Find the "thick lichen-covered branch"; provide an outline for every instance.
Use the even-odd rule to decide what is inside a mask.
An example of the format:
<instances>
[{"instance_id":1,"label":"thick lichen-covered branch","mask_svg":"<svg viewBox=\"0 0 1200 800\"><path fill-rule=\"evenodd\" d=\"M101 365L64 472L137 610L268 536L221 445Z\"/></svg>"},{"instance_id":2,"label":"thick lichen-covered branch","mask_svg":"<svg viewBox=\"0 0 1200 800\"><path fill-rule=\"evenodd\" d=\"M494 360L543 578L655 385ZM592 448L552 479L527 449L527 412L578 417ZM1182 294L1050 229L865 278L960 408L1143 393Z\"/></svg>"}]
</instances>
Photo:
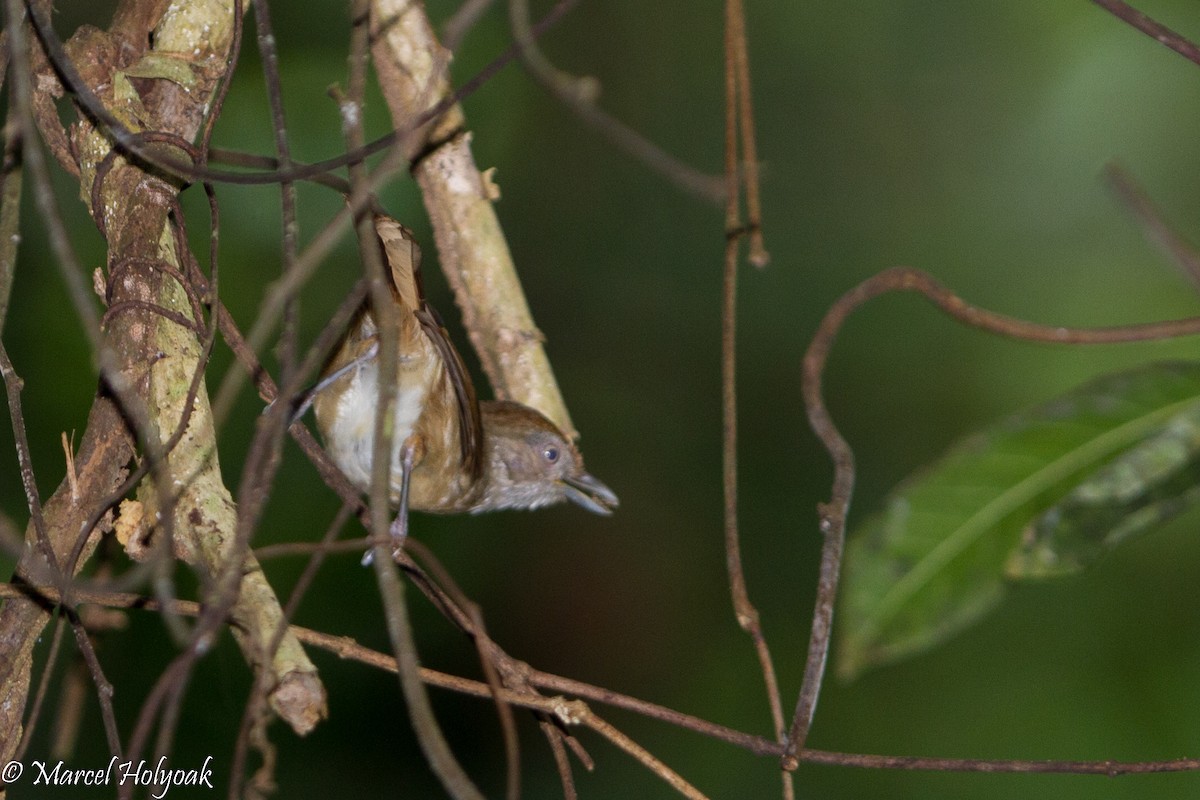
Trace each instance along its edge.
<instances>
[{"instance_id":1,"label":"thick lichen-covered branch","mask_svg":"<svg viewBox=\"0 0 1200 800\"><path fill-rule=\"evenodd\" d=\"M139 377L158 441L166 442L187 414L187 427L165 461L170 499L162 497L163 480L144 480L138 494L144 505L161 514L169 507L177 554L212 578L212 592L237 592L237 597L209 597L210 603L229 604L236 637L251 664L272 672L272 705L296 730L307 733L325 712L325 696L313 666L294 637L284 637L273 654L268 649L284 618L276 596L239 535L235 505L221 478L212 419L203 382L194 391L193 378L203 367L202 344L195 328L186 327L162 314L130 314L128 321L113 318L112 333L142 338L142 350L156 355L138 366L146 371ZM142 108L158 130L174 131L187 141L196 134L223 70L233 36L234 12L232 0L209 0L169 5L155 31L153 58L145 57L136 66L139 77L157 76L137 109L138 94L128 95L127 115L142 117ZM110 172L99 194L110 242L110 308L126 298L146 300L146 289L154 286L148 302L188 319L191 304L182 284L158 267L163 264L180 276L186 272L167 214L172 198L164 183L126 164Z\"/></svg>"},{"instance_id":2,"label":"thick lichen-covered branch","mask_svg":"<svg viewBox=\"0 0 1200 800\"><path fill-rule=\"evenodd\" d=\"M269 674L271 706L298 731L307 733L325 712L325 697L315 669L294 637L285 634L275 650L269 646L284 623L280 605L238 530L235 505L220 476L213 425L201 373L205 364L204 325L194 291L188 295L186 243L179 244L171 216L179 186L113 153L112 138L95 127L86 114L69 131L81 181L80 191L109 242L105 352L115 356L105 380L121 404L120 413L103 391L94 408L77 462L82 473L107 466L89 499L97 503L119 486L136 435L144 458L155 465L138 491L148 520L159 519L157 534L170 536L175 552L197 567L212 592L207 602L226 606L239 643L253 667ZM233 0L123 0L109 32L82 27L58 53L71 59L77 83L66 88L102 103L105 110L150 147L166 147L169 160L185 156L208 111L228 61L235 21ZM50 615L31 601L9 602L0 618L0 681L18 722L29 683L10 676L28 671L33 642ZM64 485L45 505L54 549L64 561L95 508L64 509ZM77 563L85 562L97 536L94 532ZM18 569L37 572L32 555Z\"/></svg>"}]
</instances>

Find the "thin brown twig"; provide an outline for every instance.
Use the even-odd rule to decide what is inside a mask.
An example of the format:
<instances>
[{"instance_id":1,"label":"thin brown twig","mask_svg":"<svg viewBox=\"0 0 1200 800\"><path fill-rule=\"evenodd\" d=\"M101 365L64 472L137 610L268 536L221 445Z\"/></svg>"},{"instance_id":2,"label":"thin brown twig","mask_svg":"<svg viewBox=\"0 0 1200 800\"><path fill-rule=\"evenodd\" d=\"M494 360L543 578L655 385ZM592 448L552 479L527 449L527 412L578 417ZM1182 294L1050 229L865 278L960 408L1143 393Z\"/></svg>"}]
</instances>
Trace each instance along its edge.
<instances>
[{"instance_id":1,"label":"thin brown twig","mask_svg":"<svg viewBox=\"0 0 1200 800\"><path fill-rule=\"evenodd\" d=\"M347 553L357 553L361 555L365 549L369 549L373 543L368 537L356 538L327 543L323 542L289 542L262 546L253 550L254 556L261 562L274 558L294 556L310 556L316 553L330 554Z\"/></svg>"},{"instance_id":2,"label":"thin brown twig","mask_svg":"<svg viewBox=\"0 0 1200 800\"><path fill-rule=\"evenodd\" d=\"M1200 252L1169 225L1160 210L1129 172L1114 162L1105 166L1105 177L1120 201L1133 217L1150 243L1156 246L1175 262L1194 285L1200 288Z\"/></svg>"},{"instance_id":3,"label":"thin brown twig","mask_svg":"<svg viewBox=\"0 0 1200 800\"><path fill-rule=\"evenodd\" d=\"M419 569L416 564L404 564L410 575L432 601L475 642L488 685L492 688L506 742L505 746L510 776L516 772L519 757L515 741L510 746L508 739L516 740L515 726L509 704L503 700L498 676L502 675L505 689L540 698L530 679L534 672L527 664L517 662L488 637L483 625L481 608L467 597L433 553L419 541L409 538L405 553L419 556L421 564ZM581 744L558 726L543 712L534 712L554 754L565 796L574 796L574 784L568 764L559 763L559 756L564 740L588 771L594 770L594 763ZM510 777L507 790L510 795L517 791L518 784ZM432 573L432 580L427 576L425 572Z\"/></svg>"},{"instance_id":4,"label":"thin brown twig","mask_svg":"<svg viewBox=\"0 0 1200 800\"><path fill-rule=\"evenodd\" d=\"M20 235L20 200L22 192L23 176L21 161L21 129L16 105L10 103L6 116L5 137L2 161L0 165L0 333L4 329L15 273L16 260Z\"/></svg>"},{"instance_id":5,"label":"thin brown twig","mask_svg":"<svg viewBox=\"0 0 1200 800\"><path fill-rule=\"evenodd\" d=\"M494 653L497 648L488 635L485 626L481 609L474 603L470 603L466 608L471 617L473 628L475 632L474 641L485 680L492 692L501 729L505 755L506 786L505 793L507 800L518 800L520 796L520 758L519 741L512 707L502 699L501 692L502 683L496 667Z\"/></svg>"},{"instance_id":6,"label":"thin brown twig","mask_svg":"<svg viewBox=\"0 0 1200 800\"><path fill-rule=\"evenodd\" d=\"M36 36L29 39L29 61L28 68L37 78L40 90L32 95L32 127L28 130L31 136L37 131L48 152L66 173L77 179L80 174L79 163L70 143L68 134L60 117L56 100L63 92L60 76L53 68L49 55ZM30 20L24 19L18 23L24 28L23 35L27 35L30 28ZM41 0L42 5L48 8L50 4Z\"/></svg>"},{"instance_id":7,"label":"thin brown twig","mask_svg":"<svg viewBox=\"0 0 1200 800\"><path fill-rule=\"evenodd\" d=\"M471 29L475 26L486 11L494 4L495 0L464 0L458 9L444 24L442 28L442 40L447 49L453 52L457 52L461 43Z\"/></svg>"},{"instance_id":8,"label":"thin brown twig","mask_svg":"<svg viewBox=\"0 0 1200 800\"><path fill-rule=\"evenodd\" d=\"M87 701L89 685L94 684L87 659L80 652L66 670L60 682L59 695L51 751L57 758L70 759L78 740L84 711ZM119 611L94 605L63 608L64 604L60 604L57 616L59 630L65 621L78 620L87 631L97 633L122 626L127 616ZM104 558L96 572L97 576L107 576L111 571L109 562ZM47 677L53 670L53 652L43 669ZM100 554L102 558L106 555L106 551L101 549ZM70 592L64 595L70 603Z\"/></svg>"},{"instance_id":9,"label":"thin brown twig","mask_svg":"<svg viewBox=\"0 0 1200 800\"><path fill-rule=\"evenodd\" d=\"M78 476L74 461L73 442L69 442L65 431L61 432L61 442L65 457L66 477L70 490L70 494L73 501L78 502L79 497Z\"/></svg>"},{"instance_id":10,"label":"thin brown twig","mask_svg":"<svg viewBox=\"0 0 1200 800\"><path fill-rule=\"evenodd\" d=\"M253 0L258 42L271 117L276 153L280 166L286 170L293 165L288 138L276 41L271 22L269 4L263 0ZM280 185L282 225L282 273L291 269L296 259L298 250L298 223L296 215L296 189L294 181L281 181ZM291 297L283 312L283 324L278 346L278 354L281 365L280 381L286 383L296 368L296 340L299 321L299 293Z\"/></svg>"},{"instance_id":11,"label":"thin brown twig","mask_svg":"<svg viewBox=\"0 0 1200 800\"><path fill-rule=\"evenodd\" d=\"M18 376L2 341L0 341L0 375L5 387L11 424L16 445L18 462L22 486L37 536L36 546L52 572L61 574L51 541L42 503L37 486L20 397L24 383Z\"/></svg>"},{"instance_id":12,"label":"thin brown twig","mask_svg":"<svg viewBox=\"0 0 1200 800\"><path fill-rule=\"evenodd\" d=\"M482 800L483 796L454 756L437 720L424 685L403 584L391 553L392 545L382 540L374 544L372 561L385 612L385 619L401 689L408 707L408 715L419 746L433 772L449 795L456 800ZM398 309L391 296L372 218L364 213L355 219L368 285L369 295L379 334L378 393L374 421L372 464L369 497L370 532L379 537L389 530L388 517L392 465L393 411L396 402L399 349ZM368 0L354 0L352 18L350 68L346 97L339 99L347 144L355 150L363 140L362 111L371 34ZM364 164L356 163L349 167L351 186L362 195L369 195Z\"/></svg>"},{"instance_id":13,"label":"thin brown twig","mask_svg":"<svg viewBox=\"0 0 1200 800\"><path fill-rule=\"evenodd\" d=\"M748 108L738 100L748 87L742 83L738 52L745 47L743 10L738 0L726 0L725 40L725 211L726 239L722 287L722 448L725 552L731 599L738 625L750 636L764 682L774 735L781 741L785 735L783 709L777 677L758 611L749 596L742 559L738 519L737 400L736 344L737 340L737 277L739 246L745 227L741 224L740 197L750 187L738 178L739 162L747 159L747 127L743 119L739 138L739 117ZM781 776L783 797L788 800L795 795L790 773L784 770ZM761 235L752 239L752 254L762 247Z\"/></svg>"},{"instance_id":14,"label":"thin brown twig","mask_svg":"<svg viewBox=\"0 0 1200 800\"><path fill-rule=\"evenodd\" d=\"M805 749L800 760L805 763L847 766L870 769L955 771L959 772L1099 774L1113 776L1190 771L1200 771L1200 759L1190 758L1140 762L1060 760L980 759L958 759L842 753L822 750ZM308 644L381 669L394 670L394 659L382 653L365 648L349 639L294 626L297 637ZM691 718L695 724L680 726L743 748L759 755L778 758L784 751L784 745L769 739L720 728L706 721ZM480 682L423 669L422 676L430 685L483 699L490 698L490 688ZM604 703L632 709L652 705L596 687L561 678L572 689L587 689L586 694L566 689L565 693ZM514 705L532 708L545 708L555 698L540 698L506 691L506 700ZM666 718L657 714L646 714L652 718L672 723L685 716L672 711L673 717ZM6 590L0 584L0 595Z\"/></svg>"},{"instance_id":15,"label":"thin brown twig","mask_svg":"<svg viewBox=\"0 0 1200 800\"><path fill-rule=\"evenodd\" d=\"M265 727L269 720L266 714L268 692L271 687L265 679L265 673L261 673L254 683L244 708L230 771L230 800L251 795L242 779L254 726ZM286 632L300 602L308 590L332 545L354 511L355 505L344 503L317 545L284 605L279 627L272 639L268 650L273 651L279 644ZM267 776L256 774L253 779L257 783Z\"/></svg>"},{"instance_id":16,"label":"thin brown twig","mask_svg":"<svg viewBox=\"0 0 1200 800\"><path fill-rule=\"evenodd\" d=\"M79 658L72 661L61 681L53 731L53 741L50 748L51 757L69 761L72 757L80 737L80 733L89 691L90 677L87 673L86 664ZM20 761L22 754L15 757Z\"/></svg>"},{"instance_id":17,"label":"thin brown twig","mask_svg":"<svg viewBox=\"0 0 1200 800\"><path fill-rule=\"evenodd\" d=\"M506 793L511 797L519 794L519 767L519 742L511 707L502 699L500 691L502 674L504 687L509 690L537 695L536 691L528 682L529 666L514 661L487 635L481 608L464 593L432 551L417 540L410 538L405 551L420 559L420 567L433 577L428 586L446 597L438 604L449 611L447 616L459 615L467 620L469 626L465 631L474 641L487 683L492 687L504 739L508 777ZM537 714L540 727L555 755L556 763L566 734L552 723L542 714ZM593 769L591 758L575 740L567 740L587 769ZM573 792L573 780L568 772L564 775L560 764L559 770L565 793L569 795ZM414 571L413 576L420 584L426 582L424 576L418 577Z\"/></svg>"},{"instance_id":18,"label":"thin brown twig","mask_svg":"<svg viewBox=\"0 0 1200 800\"><path fill-rule=\"evenodd\" d=\"M275 171L282 169L280 158L218 147L210 147L207 153L207 161L237 166L254 167L262 170ZM343 195L350 195L351 189L348 181L339 175L327 173L319 173L302 179L333 189ZM295 165L299 164L294 159L291 163Z\"/></svg>"},{"instance_id":19,"label":"thin brown twig","mask_svg":"<svg viewBox=\"0 0 1200 800\"><path fill-rule=\"evenodd\" d=\"M181 715L183 702L190 684L190 668L186 677L171 682L166 701L163 705L153 752L161 754L170 753L172 750Z\"/></svg>"},{"instance_id":20,"label":"thin brown twig","mask_svg":"<svg viewBox=\"0 0 1200 800\"><path fill-rule=\"evenodd\" d=\"M228 95L239 59L244 30L245 0L233 0L234 7L233 34L219 82L208 105L204 122L199 135L200 166L207 166L206 154L209 150L216 123L221 115L225 99ZM201 180L202 183L211 184L211 180Z\"/></svg>"},{"instance_id":21,"label":"thin brown twig","mask_svg":"<svg viewBox=\"0 0 1200 800\"><path fill-rule=\"evenodd\" d=\"M102 721L109 750L112 755L121 755L120 737L112 701L114 689L105 674L87 632L72 610L67 615L67 619L75 636L77 644L91 675L96 688L96 694L100 707ZM69 592L64 592L64 596L69 596Z\"/></svg>"},{"instance_id":22,"label":"thin brown twig","mask_svg":"<svg viewBox=\"0 0 1200 800\"><path fill-rule=\"evenodd\" d=\"M7 77L7 71L10 54L7 29L0 31L0 87L2 87Z\"/></svg>"},{"instance_id":23,"label":"thin brown twig","mask_svg":"<svg viewBox=\"0 0 1200 800\"><path fill-rule=\"evenodd\" d=\"M56 622L50 649L39 680L33 703L24 723L24 731L19 744L13 756L18 761L23 759L37 726L40 714L50 681L58 662L65 626L64 616L59 616Z\"/></svg>"},{"instance_id":24,"label":"thin brown twig","mask_svg":"<svg viewBox=\"0 0 1200 800\"><path fill-rule=\"evenodd\" d=\"M552 65L539 50L531 24L528 0L508 0L512 32L520 52L522 63L538 83L586 124L600 132L605 138L677 187L702 200L718 205L725 196L727 178L705 174L680 160L598 106L595 101L599 93L599 85L595 78L573 76ZM573 6L577 0L562 0L558 6Z\"/></svg>"},{"instance_id":25,"label":"thin brown twig","mask_svg":"<svg viewBox=\"0 0 1200 800\"><path fill-rule=\"evenodd\" d=\"M586 725L641 763L670 786L679 794L691 800L707 800L707 797L651 753L619 730L583 706L585 713L578 721Z\"/></svg>"},{"instance_id":26,"label":"thin brown twig","mask_svg":"<svg viewBox=\"0 0 1200 800\"><path fill-rule=\"evenodd\" d=\"M431 550L418 540L410 537L404 551L419 560L421 570L432 579L428 582L445 596L448 603L469 622L467 632L474 642L486 682L493 688L503 735L505 739L506 765L509 775L505 794L519 794L519 780L510 776L519 769L519 753L516 730L511 708L500 699L501 678L497 666L504 667L504 687L514 691L528 688L520 685L521 679L508 666L507 656L488 635L480 606L466 595L450 573Z\"/></svg>"},{"instance_id":27,"label":"thin brown twig","mask_svg":"<svg viewBox=\"0 0 1200 800\"><path fill-rule=\"evenodd\" d=\"M762 224L759 169L751 88L748 41L743 0L727 0L727 26L730 30L726 55L727 61L731 61L735 78L737 105L737 123L740 134L741 155L739 172L735 174L726 170L726 182L739 181L745 201L749 246L748 260L756 267L763 268L769 263L770 257L765 245Z\"/></svg>"},{"instance_id":28,"label":"thin brown twig","mask_svg":"<svg viewBox=\"0 0 1200 800\"><path fill-rule=\"evenodd\" d=\"M805 748L799 760L804 763L872 769L1007 773L1126 775L1190 771L1200 771L1200 758L1189 758L1133 762L1094 760L959 759L843 753ZM604 689L557 676L534 672L531 677L541 686L639 713L768 757L782 756L785 746L768 738L746 734ZM395 657L360 645L352 639L291 624L288 630L303 642L349 660L386 671L395 671ZM154 598L135 594L77 590L74 595L75 602L160 612L164 606ZM492 690L485 683L422 668L422 680L432 686L485 700L492 698ZM54 605L62 601L61 592L51 585L30 586L0 583L0 598L35 598ZM513 705L548 711L559 718L558 698L542 698L505 690L505 700ZM199 602L174 600L174 612L195 617L201 611Z\"/></svg>"},{"instance_id":29,"label":"thin brown twig","mask_svg":"<svg viewBox=\"0 0 1200 800\"><path fill-rule=\"evenodd\" d=\"M549 744L563 792L564 800L577 800L578 796L568 754L563 743L563 734L547 716L539 720L539 725Z\"/></svg>"},{"instance_id":30,"label":"thin brown twig","mask_svg":"<svg viewBox=\"0 0 1200 800\"><path fill-rule=\"evenodd\" d=\"M1121 20L1196 64L1200 65L1200 47L1186 38L1129 5L1121 0L1092 0L1095 4L1103 8Z\"/></svg>"},{"instance_id":31,"label":"thin brown twig","mask_svg":"<svg viewBox=\"0 0 1200 800\"><path fill-rule=\"evenodd\" d=\"M873 769L950 772L1026 774L1058 774L1101 775L1112 778L1126 775L1200 771L1200 759L1188 758L1148 762L1123 762L1111 760L1088 761L1072 760L963 759L840 753L807 749L802 760L806 763Z\"/></svg>"},{"instance_id":32,"label":"thin brown twig","mask_svg":"<svg viewBox=\"0 0 1200 800\"><path fill-rule=\"evenodd\" d=\"M47 17L35 12L32 16L50 61L56 70L65 77L64 83L78 86L77 103L94 123L108 132L116 149L142 166L187 182L204 182L252 185L274 184L286 181L316 180L319 175L363 161L373 155L387 151L479 89L505 67L519 58L519 47L513 44L457 89L417 116L410 127L396 129L352 151L314 163L298 164L290 169L251 173L215 170L196 162L189 162L147 149L133 132L114 116L80 79ZM534 37L540 37L560 20L568 8L556 6L533 27ZM29 5L35 0L24 0Z\"/></svg>"},{"instance_id":33,"label":"thin brown twig","mask_svg":"<svg viewBox=\"0 0 1200 800\"><path fill-rule=\"evenodd\" d=\"M618 708L731 744L760 756L779 756L785 747L778 740L746 733L653 703L569 678L529 668L527 678L528 682L540 689L578 697Z\"/></svg>"},{"instance_id":34,"label":"thin brown twig","mask_svg":"<svg viewBox=\"0 0 1200 800\"><path fill-rule=\"evenodd\" d=\"M157 710L170 702L170 695L187 684L191 670L196 660L196 655L191 652L193 648L188 648L173 659L155 682L148 693L131 734L128 750L131 759L138 759L150 735ZM132 797L136 784L132 782L122 782L118 788L118 797L122 800L128 800ZM199 617L203 612L202 606L195 604L193 616ZM175 601L172 605L177 609L184 606L184 601ZM199 621L195 627L200 628Z\"/></svg>"}]
</instances>

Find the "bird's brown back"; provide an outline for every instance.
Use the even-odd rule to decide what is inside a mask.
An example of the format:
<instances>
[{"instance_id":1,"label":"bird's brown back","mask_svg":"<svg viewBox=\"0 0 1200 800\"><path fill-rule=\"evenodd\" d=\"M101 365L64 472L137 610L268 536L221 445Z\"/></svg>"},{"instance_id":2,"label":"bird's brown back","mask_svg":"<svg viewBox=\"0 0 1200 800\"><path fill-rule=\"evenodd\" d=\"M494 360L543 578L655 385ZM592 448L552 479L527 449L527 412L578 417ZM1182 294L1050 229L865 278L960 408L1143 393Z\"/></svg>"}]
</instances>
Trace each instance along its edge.
<instances>
[{"instance_id":1,"label":"bird's brown back","mask_svg":"<svg viewBox=\"0 0 1200 800\"><path fill-rule=\"evenodd\" d=\"M441 319L425 298L421 274L421 255L411 233L395 220L385 215L375 214L374 222L400 311L402 332L410 336L423 335L432 346L443 367L446 381L453 396L431 397L432 402L444 402L455 410L454 418L457 425L462 467L474 480L479 477L482 467L482 425L477 397L470 376ZM401 344L401 356L410 351L421 349L411 340ZM415 320L417 330L404 330ZM446 392L442 386L436 386L437 391Z\"/></svg>"}]
</instances>

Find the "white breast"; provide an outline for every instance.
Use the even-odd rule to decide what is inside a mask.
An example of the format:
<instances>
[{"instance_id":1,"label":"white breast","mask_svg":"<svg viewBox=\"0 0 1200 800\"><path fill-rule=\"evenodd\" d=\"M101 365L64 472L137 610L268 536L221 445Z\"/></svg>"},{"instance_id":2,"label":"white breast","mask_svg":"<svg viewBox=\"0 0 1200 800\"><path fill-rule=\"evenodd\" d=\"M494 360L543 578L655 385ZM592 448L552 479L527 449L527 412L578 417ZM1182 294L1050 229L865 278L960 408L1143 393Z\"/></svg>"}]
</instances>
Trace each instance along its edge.
<instances>
[{"instance_id":1,"label":"white breast","mask_svg":"<svg viewBox=\"0 0 1200 800\"><path fill-rule=\"evenodd\" d=\"M338 465L355 486L365 492L369 490L374 442L375 411L378 400L378 362L374 359L358 366L348 377L351 385L342 393L337 406L336 414L326 438L330 453ZM399 455L402 444L413 432L424 406L428 382L423 375L407 375L402 366L402 378L395 400L392 452L392 482L395 494L398 490L400 467ZM393 495L393 502L399 499Z\"/></svg>"}]
</instances>

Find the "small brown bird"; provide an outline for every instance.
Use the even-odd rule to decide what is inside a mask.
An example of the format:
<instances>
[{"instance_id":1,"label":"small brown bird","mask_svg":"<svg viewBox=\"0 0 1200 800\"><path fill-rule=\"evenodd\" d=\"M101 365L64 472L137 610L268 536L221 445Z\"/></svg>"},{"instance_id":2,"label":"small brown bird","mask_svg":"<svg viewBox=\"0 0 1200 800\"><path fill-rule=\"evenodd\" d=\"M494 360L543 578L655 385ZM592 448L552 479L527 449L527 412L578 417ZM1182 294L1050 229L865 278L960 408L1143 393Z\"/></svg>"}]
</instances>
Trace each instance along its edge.
<instances>
[{"instance_id":1,"label":"small brown bird","mask_svg":"<svg viewBox=\"0 0 1200 800\"><path fill-rule=\"evenodd\" d=\"M581 454L567 436L537 410L508 400L479 403L467 371L435 311L426 302L421 284L420 253L410 234L395 220L376 213L375 225L389 270L399 319L399 349L390 486L392 506L400 511L391 531L399 549L407 532L408 509L437 513L475 513L508 508L532 509L569 500L594 513L608 515L618 506L618 498L609 488L585 471ZM378 391L378 326L367 300L361 308L312 393L317 423L331 456L352 483L363 492L369 491Z\"/></svg>"}]
</instances>

